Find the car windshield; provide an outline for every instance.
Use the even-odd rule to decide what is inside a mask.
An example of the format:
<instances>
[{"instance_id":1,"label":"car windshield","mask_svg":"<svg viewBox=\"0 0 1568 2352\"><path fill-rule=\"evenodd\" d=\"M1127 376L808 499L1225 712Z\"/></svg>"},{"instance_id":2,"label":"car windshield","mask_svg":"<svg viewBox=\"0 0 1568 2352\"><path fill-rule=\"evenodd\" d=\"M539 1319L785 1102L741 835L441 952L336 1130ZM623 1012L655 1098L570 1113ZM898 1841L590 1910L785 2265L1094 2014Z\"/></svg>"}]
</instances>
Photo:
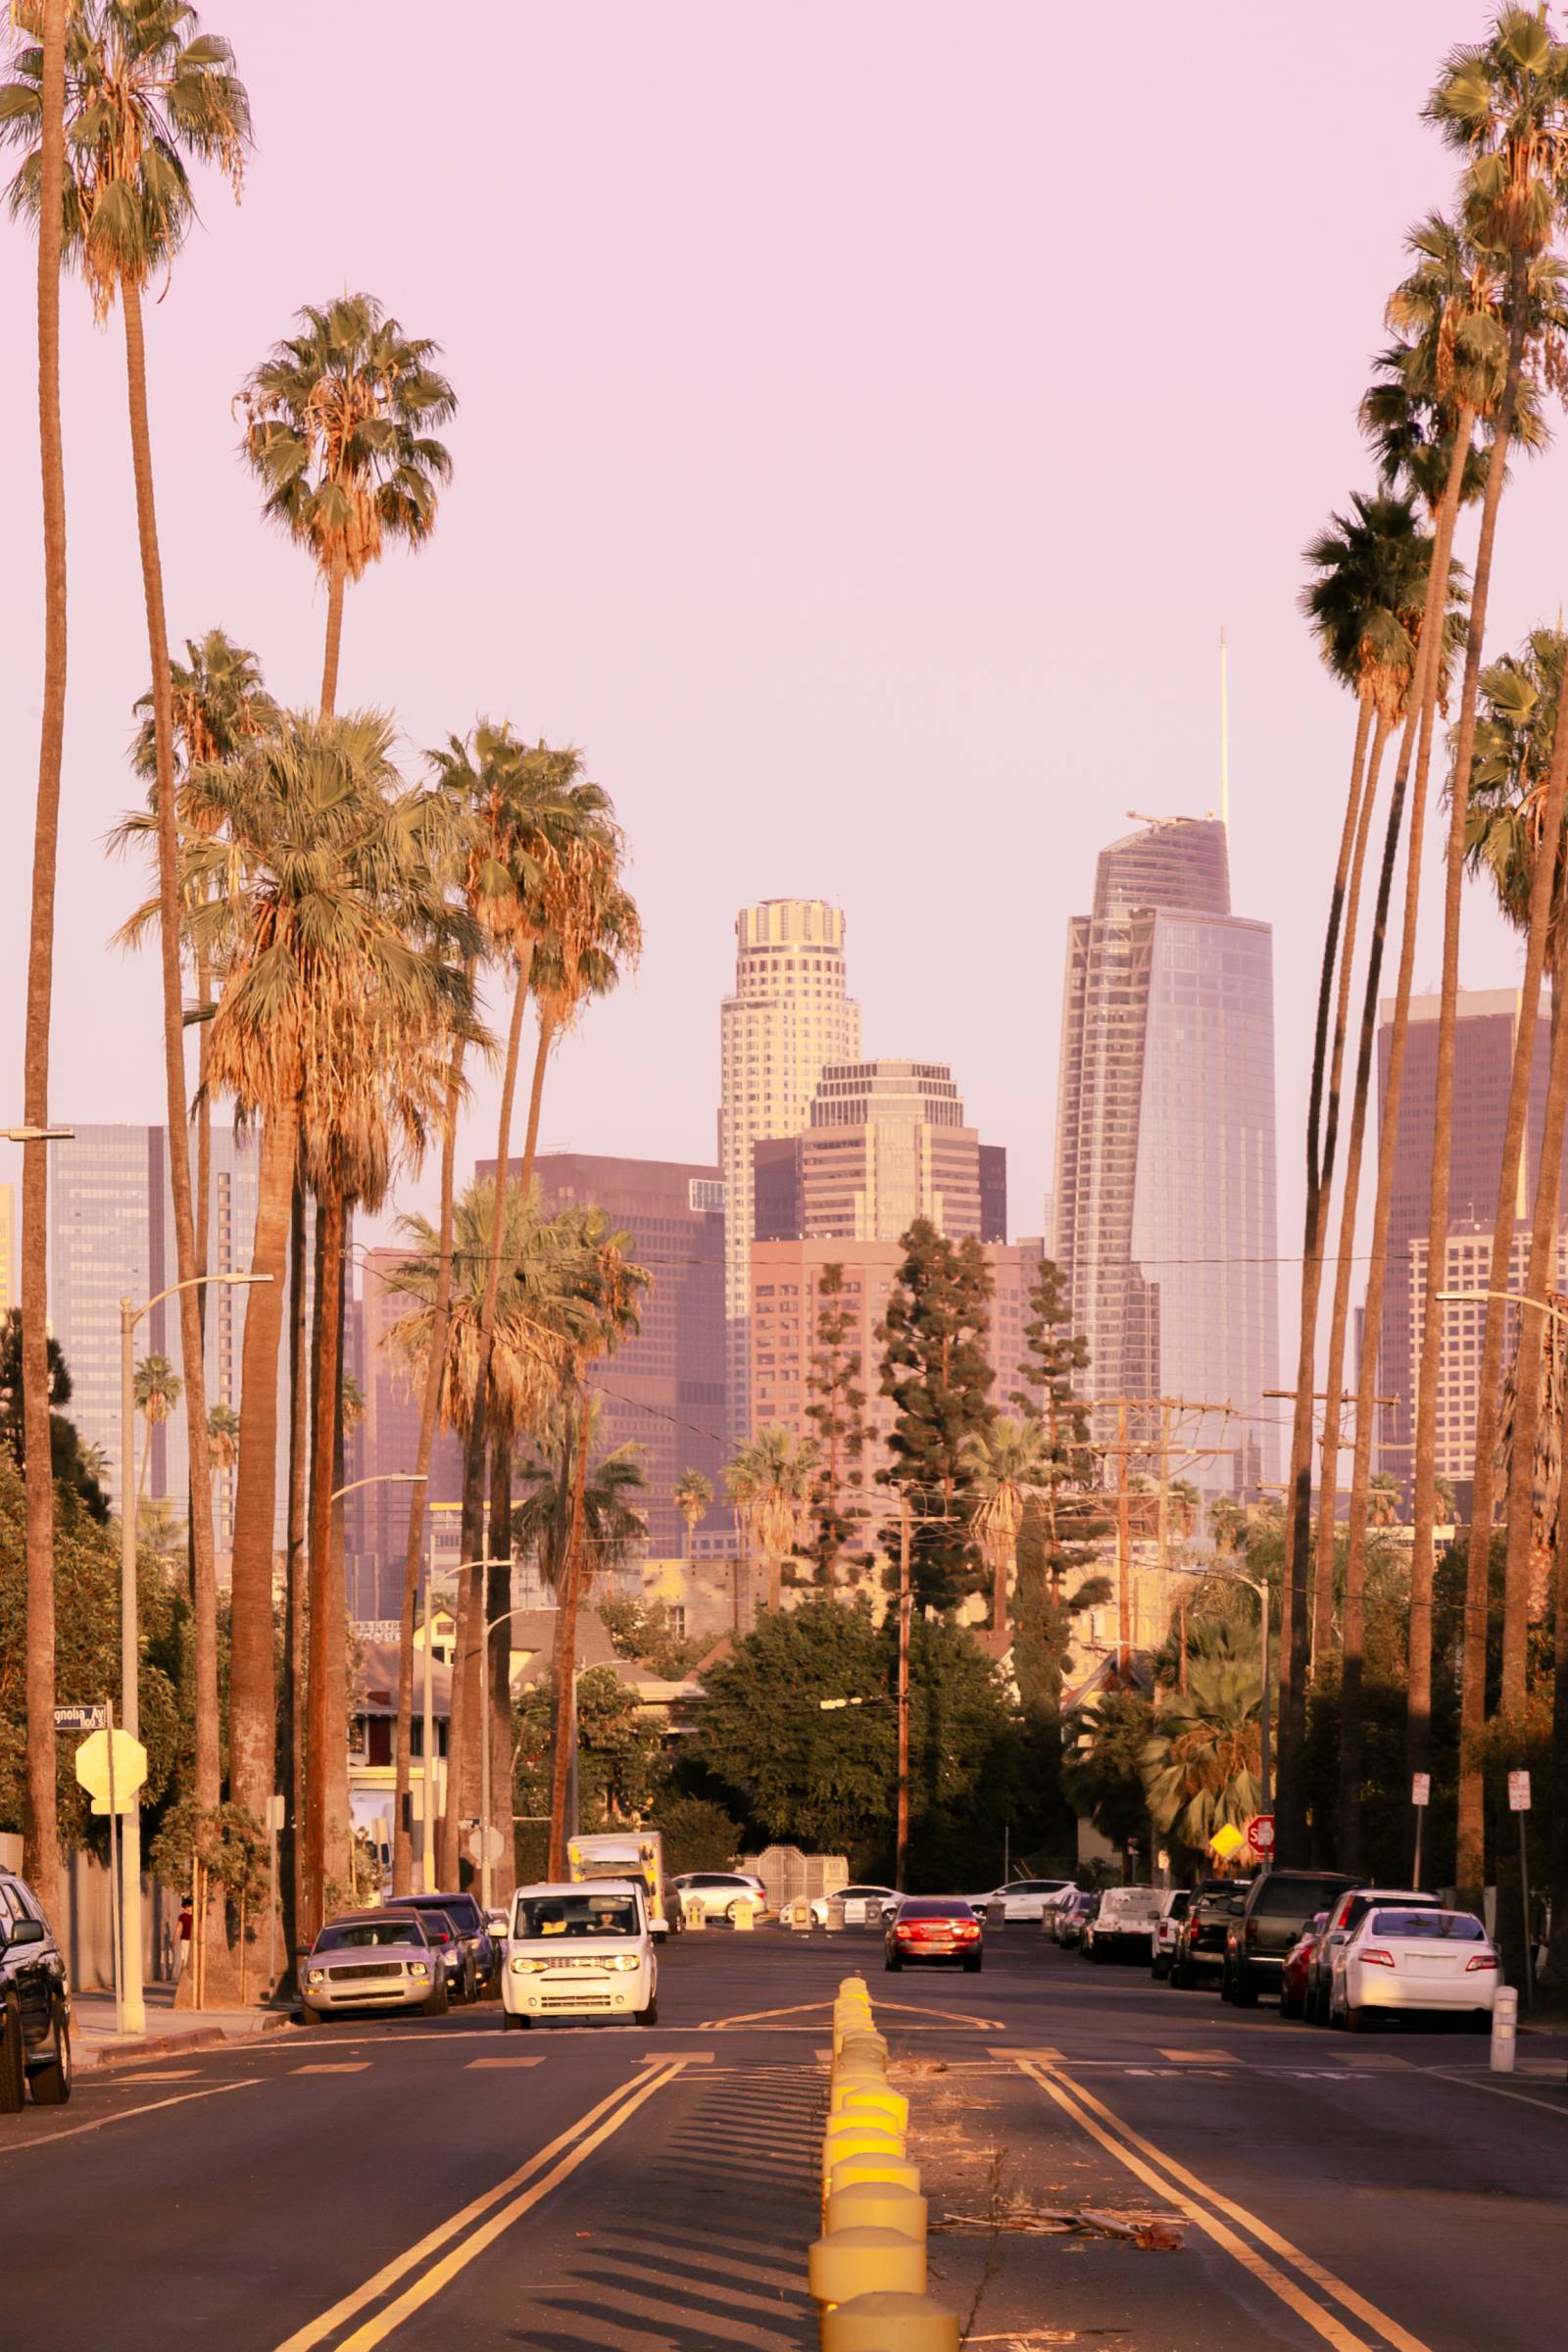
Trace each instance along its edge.
<instances>
[{"instance_id":1,"label":"car windshield","mask_svg":"<svg viewBox=\"0 0 1568 2352\"><path fill-rule=\"evenodd\" d=\"M635 1936L639 1931L637 1904L631 1893L586 1893L518 1898L514 1933L521 1940L540 1940L558 1937Z\"/></svg>"},{"instance_id":2,"label":"car windshield","mask_svg":"<svg viewBox=\"0 0 1568 2352\"><path fill-rule=\"evenodd\" d=\"M1376 1910L1371 1917L1369 1933L1379 1936L1480 1942L1486 1939L1482 1923L1472 1915L1427 1908Z\"/></svg>"},{"instance_id":3,"label":"car windshield","mask_svg":"<svg viewBox=\"0 0 1568 2352\"><path fill-rule=\"evenodd\" d=\"M317 1952L359 1948L424 1944L425 1938L418 1922L411 1920L371 1921L331 1925L322 1929L314 1947Z\"/></svg>"}]
</instances>

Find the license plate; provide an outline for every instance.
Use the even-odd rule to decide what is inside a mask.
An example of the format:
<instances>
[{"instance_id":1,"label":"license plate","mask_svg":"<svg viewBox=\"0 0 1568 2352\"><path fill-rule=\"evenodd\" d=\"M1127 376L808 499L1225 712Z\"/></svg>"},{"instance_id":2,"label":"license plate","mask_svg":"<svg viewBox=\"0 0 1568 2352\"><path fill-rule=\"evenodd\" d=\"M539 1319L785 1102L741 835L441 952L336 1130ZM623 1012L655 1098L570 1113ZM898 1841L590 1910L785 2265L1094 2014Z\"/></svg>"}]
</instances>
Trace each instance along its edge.
<instances>
[{"instance_id":1,"label":"license plate","mask_svg":"<svg viewBox=\"0 0 1568 2352\"><path fill-rule=\"evenodd\" d=\"M1409 1973L1437 1977L1446 1977L1458 1973L1458 1963L1454 1960L1440 1956L1412 1956L1405 1961L1404 1966Z\"/></svg>"}]
</instances>

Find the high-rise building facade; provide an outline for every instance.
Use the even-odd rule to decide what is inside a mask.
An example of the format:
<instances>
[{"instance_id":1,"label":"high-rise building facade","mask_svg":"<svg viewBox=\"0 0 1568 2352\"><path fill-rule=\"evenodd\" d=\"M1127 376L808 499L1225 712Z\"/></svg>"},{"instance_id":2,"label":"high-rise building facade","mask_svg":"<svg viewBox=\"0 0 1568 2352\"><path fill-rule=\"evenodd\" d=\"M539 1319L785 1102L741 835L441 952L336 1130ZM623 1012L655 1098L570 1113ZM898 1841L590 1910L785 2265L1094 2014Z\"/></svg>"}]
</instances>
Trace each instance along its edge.
<instances>
[{"instance_id":1,"label":"high-rise building facade","mask_svg":"<svg viewBox=\"0 0 1568 2352\"><path fill-rule=\"evenodd\" d=\"M760 1140L754 1147L754 1239L853 1239L898 1241L917 1217L926 1217L953 1238L1005 1239L1005 1155L999 1147L982 1147L968 1126L950 1069L944 1064L881 1060L825 1066L809 1107L809 1123L798 1137Z\"/></svg>"},{"instance_id":2,"label":"high-rise building facade","mask_svg":"<svg viewBox=\"0 0 1568 2352\"><path fill-rule=\"evenodd\" d=\"M816 900L773 900L743 909L737 919L736 987L722 1004L719 1128L720 1176L725 1187L724 1313L729 1434L733 1440L746 1434L750 1394L750 1264L754 1228L754 1145L765 1138L793 1138L807 1127L813 1096L825 1065L858 1061L860 1049L859 1007L847 997L843 914Z\"/></svg>"},{"instance_id":3,"label":"high-rise building facade","mask_svg":"<svg viewBox=\"0 0 1568 2352\"><path fill-rule=\"evenodd\" d=\"M1085 1391L1095 1400L1133 1398L1132 1433L1147 1440L1157 1426L1157 1410L1140 1413L1135 1400L1176 1397L1227 1407L1223 1413L1183 1416L1184 1473L1207 1493L1251 1493L1274 1473L1273 1422L1262 1392L1277 1384L1278 1327L1271 928L1231 914L1225 825L1214 819L1157 819L1100 854L1092 914L1071 919L1063 1004L1054 1192L1054 1253L1066 1273L1073 1319L1090 1346ZM1106 1435L1113 1416L1102 1409L1097 1434Z\"/></svg>"},{"instance_id":4,"label":"high-rise building facade","mask_svg":"<svg viewBox=\"0 0 1568 2352\"><path fill-rule=\"evenodd\" d=\"M599 1409L599 1444L605 1451L626 1443L641 1448L644 1490L634 1502L649 1523L648 1549L657 1556L678 1554L686 1532L672 1493L683 1469L700 1469L714 1485L714 1525L723 1517L721 1471L727 1457L723 1289L724 1219L714 1166L571 1152L545 1152L535 1160L535 1185L547 1214L572 1204L597 1205L631 1236L631 1255L653 1275L637 1334L589 1369ZM479 1163L479 1178L493 1178L495 1161Z\"/></svg>"},{"instance_id":5,"label":"high-rise building facade","mask_svg":"<svg viewBox=\"0 0 1568 2352\"><path fill-rule=\"evenodd\" d=\"M1395 1400L1379 1407L1378 1453L1380 1468L1400 1478L1408 1494L1412 1464L1435 1121L1440 999L1412 998L1396 1137L1379 1357L1378 1394ZM1460 991L1455 1030L1454 1103L1449 1155L1449 1259L1444 1288L1486 1288L1520 1004L1517 990ZM1529 1234L1544 1121L1550 1017L1543 1012L1536 1028L1526 1139L1515 1203L1520 1233ZM1446 1329L1440 1420L1455 1431L1474 1426L1473 1366L1468 1367L1463 1335L1470 1310L1456 1305L1451 1348ZM1379 1006L1378 1086L1380 1111L1386 1098L1394 1007L1388 999ZM1473 1466L1456 1438L1466 1492ZM1484 1256L1488 1269L1479 1282L1470 1278ZM1568 1205L1568 1169L1564 1169L1563 1201Z\"/></svg>"},{"instance_id":6,"label":"high-rise building facade","mask_svg":"<svg viewBox=\"0 0 1568 2352\"><path fill-rule=\"evenodd\" d=\"M84 1444L101 1446L108 1460L106 1483L117 1500L121 1491L120 1300L126 1297L139 1306L178 1281L166 1129L157 1126L76 1125L73 1139L52 1147L50 1204L50 1318L73 1380L71 1413ZM257 1145L217 1124L213 1127L208 1267L214 1275L248 1271L254 1243L259 1164ZM239 1410L247 1293L241 1286L213 1285L207 1298L206 1371L208 1403ZM183 1400L166 1419L136 1433L138 1446L151 1436L145 1494L184 1514L188 1486L188 1447ZM135 1356L164 1355L183 1378L177 1298L166 1298L136 1327ZM234 1474L231 1469L214 1478L215 1544L220 1556L231 1547ZM279 1348L279 1463L287 1463L286 1349ZM275 1526L278 1541L286 1528L286 1475L280 1472Z\"/></svg>"}]
</instances>

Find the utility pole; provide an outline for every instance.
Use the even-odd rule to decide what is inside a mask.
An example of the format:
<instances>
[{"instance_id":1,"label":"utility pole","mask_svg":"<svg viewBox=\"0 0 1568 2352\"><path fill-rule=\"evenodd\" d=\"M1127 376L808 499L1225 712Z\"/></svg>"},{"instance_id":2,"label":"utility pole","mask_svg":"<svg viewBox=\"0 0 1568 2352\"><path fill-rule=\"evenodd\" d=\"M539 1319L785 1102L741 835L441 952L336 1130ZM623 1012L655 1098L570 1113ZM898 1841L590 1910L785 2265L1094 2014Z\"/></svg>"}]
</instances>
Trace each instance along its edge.
<instances>
[{"instance_id":1,"label":"utility pole","mask_svg":"<svg viewBox=\"0 0 1568 2352\"><path fill-rule=\"evenodd\" d=\"M899 1644L897 1697L898 1748L898 1773L895 1880L899 1892L905 1891L908 1836L909 1652L911 1608L910 1551L911 1547L911 1516L907 1493L901 1494L900 1564L898 1603Z\"/></svg>"}]
</instances>

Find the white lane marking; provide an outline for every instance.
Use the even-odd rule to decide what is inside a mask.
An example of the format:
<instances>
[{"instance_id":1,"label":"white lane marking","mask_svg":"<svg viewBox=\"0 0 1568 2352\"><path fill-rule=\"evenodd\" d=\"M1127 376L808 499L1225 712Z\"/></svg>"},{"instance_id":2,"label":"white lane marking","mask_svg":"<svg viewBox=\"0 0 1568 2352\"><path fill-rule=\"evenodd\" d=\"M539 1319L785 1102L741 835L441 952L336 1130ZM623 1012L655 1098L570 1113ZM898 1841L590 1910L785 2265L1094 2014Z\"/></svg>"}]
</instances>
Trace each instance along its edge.
<instances>
[{"instance_id":1,"label":"white lane marking","mask_svg":"<svg viewBox=\"0 0 1568 2352\"><path fill-rule=\"evenodd\" d=\"M1442 2079L1469 2087L1530 2105L1539 2110L1551 2113L1560 2118L1568 2118L1568 2104L1556 2103L1535 2097L1525 2092L1505 2089L1494 2083L1466 2075L1442 2069L1433 2068L1425 2070Z\"/></svg>"},{"instance_id":2,"label":"white lane marking","mask_svg":"<svg viewBox=\"0 0 1568 2352\"><path fill-rule=\"evenodd\" d=\"M244 2087L258 2086L252 2079L240 2082L218 2084L205 2089L178 2094L43 2136L20 2139L0 2149L0 2155L8 2155L24 2149L35 2155L62 2140L106 2128L139 2116Z\"/></svg>"},{"instance_id":3,"label":"white lane marking","mask_svg":"<svg viewBox=\"0 0 1568 2352\"><path fill-rule=\"evenodd\" d=\"M368 2070L372 2062L368 2060L306 2064L289 2070L296 2076L339 2076Z\"/></svg>"}]
</instances>

